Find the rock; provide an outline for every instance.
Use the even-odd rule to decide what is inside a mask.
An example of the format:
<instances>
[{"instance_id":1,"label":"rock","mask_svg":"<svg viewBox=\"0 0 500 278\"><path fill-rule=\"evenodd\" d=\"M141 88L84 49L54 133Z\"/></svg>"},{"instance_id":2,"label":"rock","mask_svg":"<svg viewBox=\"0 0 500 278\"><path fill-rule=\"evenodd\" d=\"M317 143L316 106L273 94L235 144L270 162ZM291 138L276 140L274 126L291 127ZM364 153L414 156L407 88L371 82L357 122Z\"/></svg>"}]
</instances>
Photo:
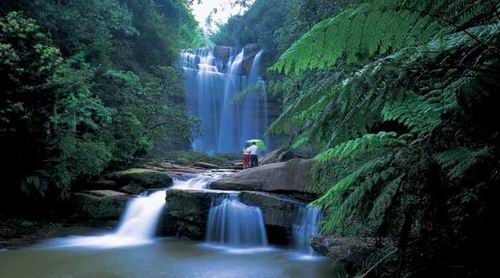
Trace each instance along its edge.
<instances>
[{"instance_id":1,"label":"rock","mask_svg":"<svg viewBox=\"0 0 500 278\"><path fill-rule=\"evenodd\" d=\"M148 169L136 168L132 168L127 170L123 171L116 172L106 175L106 179L107 178L114 181L121 188L127 185L135 185L140 186L147 189L152 188L161 188L170 186L172 183L172 178L166 172Z\"/></svg>"},{"instance_id":2,"label":"rock","mask_svg":"<svg viewBox=\"0 0 500 278\"><path fill-rule=\"evenodd\" d=\"M310 177L309 173L313 164L313 160L294 159L290 161L270 164L244 170L221 179L212 184L210 188L224 190L239 190L262 191L288 194L306 200L311 200L315 193L307 187Z\"/></svg>"},{"instance_id":3,"label":"rock","mask_svg":"<svg viewBox=\"0 0 500 278\"><path fill-rule=\"evenodd\" d=\"M123 186L119 191L126 193L133 194L137 195L145 190L144 188L138 185L134 184L130 184L130 185Z\"/></svg>"},{"instance_id":4,"label":"rock","mask_svg":"<svg viewBox=\"0 0 500 278\"><path fill-rule=\"evenodd\" d=\"M107 190L105 189L113 190L117 190L119 187L115 181L111 180L98 180L96 181L90 182L84 186L84 189L87 190Z\"/></svg>"},{"instance_id":5,"label":"rock","mask_svg":"<svg viewBox=\"0 0 500 278\"><path fill-rule=\"evenodd\" d=\"M282 150L282 148L274 150L266 155L261 159L260 164L263 165L267 164L280 162L279 159L279 155Z\"/></svg>"},{"instance_id":6,"label":"rock","mask_svg":"<svg viewBox=\"0 0 500 278\"><path fill-rule=\"evenodd\" d=\"M291 237L295 220L296 211L297 207L303 205L301 202L287 197L269 193L248 191L244 191L240 193L239 198L241 202L251 206L256 206L262 209L264 217L268 239L271 243L287 245L291 241Z\"/></svg>"},{"instance_id":7,"label":"rock","mask_svg":"<svg viewBox=\"0 0 500 278\"><path fill-rule=\"evenodd\" d=\"M214 57L221 59L226 63L229 58L230 52L230 47L224 46L220 46L218 45L214 47Z\"/></svg>"},{"instance_id":8,"label":"rock","mask_svg":"<svg viewBox=\"0 0 500 278\"><path fill-rule=\"evenodd\" d=\"M359 269L376 250L382 246L385 248L389 247L394 248L394 243L387 239L381 239L366 237L347 237L325 236L321 236L317 237L313 237L311 241L311 245L315 251L322 255L329 256L336 262L341 264L347 271L351 271L355 269Z\"/></svg>"},{"instance_id":9,"label":"rock","mask_svg":"<svg viewBox=\"0 0 500 278\"><path fill-rule=\"evenodd\" d=\"M111 219L115 220L119 219L122 213L125 209L127 203L130 197L130 195L120 192L109 190L92 190L90 191L85 191L73 193L69 202L70 206L81 216L93 219Z\"/></svg>"},{"instance_id":10,"label":"rock","mask_svg":"<svg viewBox=\"0 0 500 278\"><path fill-rule=\"evenodd\" d=\"M207 169L215 169L220 168L220 167L214 164L203 162L197 162L193 164L193 166L202 168Z\"/></svg>"},{"instance_id":11,"label":"rock","mask_svg":"<svg viewBox=\"0 0 500 278\"><path fill-rule=\"evenodd\" d=\"M231 192L227 191L203 190L189 190L167 189L166 194L166 200L168 208L161 224L160 233L166 235L175 235L182 237L199 240L205 237L209 211L213 202L219 198L227 197ZM291 199L268 193L244 191L240 193L239 198L241 202L251 206L257 206L262 210L269 241L273 243L284 244L289 242L294 221L294 214L296 206L302 203Z\"/></svg>"},{"instance_id":12,"label":"rock","mask_svg":"<svg viewBox=\"0 0 500 278\"><path fill-rule=\"evenodd\" d=\"M209 210L212 202L215 198L227 196L228 193L223 192L200 190L191 190L167 189L166 194L166 200L168 208L161 224L160 231L163 234L174 234L180 237L185 237L198 240L204 238L207 224Z\"/></svg>"},{"instance_id":13,"label":"rock","mask_svg":"<svg viewBox=\"0 0 500 278\"><path fill-rule=\"evenodd\" d=\"M287 161L291 160L295 158L301 158L303 157L290 150L284 152L279 154L278 157L278 161L284 162Z\"/></svg>"}]
</instances>

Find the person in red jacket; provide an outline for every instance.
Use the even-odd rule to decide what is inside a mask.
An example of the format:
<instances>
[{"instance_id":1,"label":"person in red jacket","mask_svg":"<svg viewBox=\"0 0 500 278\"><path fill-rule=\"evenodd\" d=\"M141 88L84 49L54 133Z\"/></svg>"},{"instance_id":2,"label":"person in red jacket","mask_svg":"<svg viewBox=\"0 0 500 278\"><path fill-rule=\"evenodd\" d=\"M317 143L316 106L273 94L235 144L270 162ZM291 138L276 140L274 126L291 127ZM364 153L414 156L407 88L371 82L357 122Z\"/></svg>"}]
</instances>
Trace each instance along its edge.
<instances>
[{"instance_id":1,"label":"person in red jacket","mask_svg":"<svg viewBox=\"0 0 500 278\"><path fill-rule=\"evenodd\" d=\"M248 147L248 143L243 150L243 168L245 169L249 168L250 164L250 154L247 150Z\"/></svg>"}]
</instances>

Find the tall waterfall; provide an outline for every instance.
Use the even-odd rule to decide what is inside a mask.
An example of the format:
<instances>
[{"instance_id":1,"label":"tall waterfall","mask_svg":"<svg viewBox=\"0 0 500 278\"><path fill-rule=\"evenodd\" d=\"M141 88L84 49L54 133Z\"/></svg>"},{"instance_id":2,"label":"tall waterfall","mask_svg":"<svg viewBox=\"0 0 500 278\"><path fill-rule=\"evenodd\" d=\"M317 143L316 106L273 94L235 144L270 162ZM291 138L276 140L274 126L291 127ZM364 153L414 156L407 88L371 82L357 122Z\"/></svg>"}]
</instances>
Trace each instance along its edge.
<instances>
[{"instance_id":1,"label":"tall waterfall","mask_svg":"<svg viewBox=\"0 0 500 278\"><path fill-rule=\"evenodd\" d=\"M246 53L244 49L227 48L227 57L215 54L215 48L201 48L182 51L179 58L179 64L184 74L186 93L186 103L188 111L201 119L201 136L193 141L192 146L194 150L209 153L222 153L239 152L243 147L245 141L251 139L262 138L269 125L266 88L265 82L259 74L261 70L261 63L263 51L259 51L254 57L252 53ZM251 67L245 69L244 65L248 63L252 58Z\"/></svg>"},{"instance_id":2,"label":"tall waterfall","mask_svg":"<svg viewBox=\"0 0 500 278\"><path fill-rule=\"evenodd\" d=\"M267 245L267 239L262 212L258 207L247 206L239 201L237 194L233 194L225 198L218 204L213 205L209 212L209 216L207 226L207 241L210 242L227 245L235 247L259 247Z\"/></svg>"},{"instance_id":3,"label":"tall waterfall","mask_svg":"<svg viewBox=\"0 0 500 278\"><path fill-rule=\"evenodd\" d=\"M309 255L313 255L314 251L310 245L310 240L312 236L319 235L319 230L318 223L321 217L321 212L319 208L311 205L306 205L308 206L298 208L296 222L293 226L293 235L294 247L300 252Z\"/></svg>"}]
</instances>

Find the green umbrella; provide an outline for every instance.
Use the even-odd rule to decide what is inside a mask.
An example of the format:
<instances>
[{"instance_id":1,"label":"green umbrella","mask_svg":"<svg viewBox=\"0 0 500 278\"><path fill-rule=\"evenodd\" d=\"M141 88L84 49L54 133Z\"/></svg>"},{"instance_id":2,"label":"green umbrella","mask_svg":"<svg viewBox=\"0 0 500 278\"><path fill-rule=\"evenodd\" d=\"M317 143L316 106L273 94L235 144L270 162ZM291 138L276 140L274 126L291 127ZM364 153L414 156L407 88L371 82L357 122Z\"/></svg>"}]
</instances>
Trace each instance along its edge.
<instances>
[{"instance_id":1,"label":"green umbrella","mask_svg":"<svg viewBox=\"0 0 500 278\"><path fill-rule=\"evenodd\" d=\"M245 141L250 144L255 143L258 148L262 150L265 150L266 148L264 141L260 139L253 139Z\"/></svg>"}]
</instances>

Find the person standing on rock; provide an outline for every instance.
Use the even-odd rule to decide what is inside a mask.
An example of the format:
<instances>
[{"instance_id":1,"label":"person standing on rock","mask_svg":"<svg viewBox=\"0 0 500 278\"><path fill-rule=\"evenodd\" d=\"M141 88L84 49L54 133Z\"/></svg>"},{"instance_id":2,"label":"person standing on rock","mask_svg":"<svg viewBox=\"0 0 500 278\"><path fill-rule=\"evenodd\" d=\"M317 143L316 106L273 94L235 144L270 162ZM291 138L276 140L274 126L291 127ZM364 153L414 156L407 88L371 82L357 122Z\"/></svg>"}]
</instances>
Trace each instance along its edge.
<instances>
[{"instance_id":1,"label":"person standing on rock","mask_svg":"<svg viewBox=\"0 0 500 278\"><path fill-rule=\"evenodd\" d=\"M249 146L249 144L246 144L244 149L243 150L243 169L248 169L250 165L250 154L247 150Z\"/></svg>"},{"instance_id":2,"label":"person standing on rock","mask_svg":"<svg viewBox=\"0 0 500 278\"><path fill-rule=\"evenodd\" d=\"M257 155L258 148L255 142L253 142L246 150L250 155L250 167L257 167L258 165L258 153Z\"/></svg>"}]
</instances>

